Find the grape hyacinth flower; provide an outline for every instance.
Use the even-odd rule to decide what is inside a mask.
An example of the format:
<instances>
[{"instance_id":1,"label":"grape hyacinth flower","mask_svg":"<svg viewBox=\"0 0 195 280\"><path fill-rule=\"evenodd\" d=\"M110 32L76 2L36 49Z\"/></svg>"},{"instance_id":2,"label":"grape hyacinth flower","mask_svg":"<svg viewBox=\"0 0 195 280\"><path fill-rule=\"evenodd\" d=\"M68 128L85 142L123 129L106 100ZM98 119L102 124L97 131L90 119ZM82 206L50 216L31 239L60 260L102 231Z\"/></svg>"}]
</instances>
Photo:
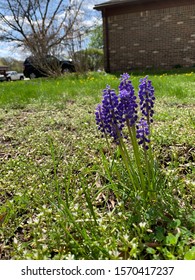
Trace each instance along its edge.
<instances>
[{"instance_id":1,"label":"grape hyacinth flower","mask_svg":"<svg viewBox=\"0 0 195 280\"><path fill-rule=\"evenodd\" d=\"M125 73L121 75L119 87L119 91L121 91L125 89L126 90L130 92L133 92L134 94L134 89L130 80L128 79L130 79L130 75L127 73Z\"/></svg>"},{"instance_id":2,"label":"grape hyacinth flower","mask_svg":"<svg viewBox=\"0 0 195 280\"><path fill-rule=\"evenodd\" d=\"M103 90L103 97L102 104L97 106L95 114L96 116L96 124L98 125L98 129L105 134L109 134L112 138L113 137L115 142L118 143L118 139L122 136L123 121L119 113L118 112L118 102L119 104L118 97L114 90L110 89L110 86L107 86L105 90Z\"/></svg>"},{"instance_id":3,"label":"grape hyacinth flower","mask_svg":"<svg viewBox=\"0 0 195 280\"><path fill-rule=\"evenodd\" d=\"M111 156L113 151L108 140L108 136L112 137L117 145L117 151L120 155L120 158L129 176L130 182L131 180L130 188L133 188L135 192L139 191L140 195L143 195L143 198L148 197L154 199L154 193L150 191L154 189L154 178L155 174L154 169L154 162L150 140L150 126L153 121L153 116L154 112L153 108L155 99L154 94L154 89L151 82L147 77L140 80L139 90L138 94L140 107L138 106L137 99L134 88L130 80L130 76L126 73L120 76L120 83L118 88L119 94L117 95L115 91L108 86L103 91L103 96L102 103L97 106L95 114L97 127L105 137ZM123 130L124 126L126 126L125 134L128 138L128 141L124 141L125 135L124 137ZM139 149L141 145L143 149ZM115 160L115 153L113 158ZM138 116L140 116L139 121Z\"/></svg>"},{"instance_id":4,"label":"grape hyacinth flower","mask_svg":"<svg viewBox=\"0 0 195 280\"><path fill-rule=\"evenodd\" d=\"M145 118L141 118L139 122L136 127L137 129L136 133L136 137L138 140L138 144L143 146L144 149L147 150L149 149L148 143L150 142L149 136L150 132L149 133L149 128L148 124L146 120L143 119Z\"/></svg>"},{"instance_id":5,"label":"grape hyacinth flower","mask_svg":"<svg viewBox=\"0 0 195 280\"><path fill-rule=\"evenodd\" d=\"M95 114L96 124L98 125L98 129L104 134L106 133L104 126L102 111L102 107L99 103L96 108Z\"/></svg>"},{"instance_id":6,"label":"grape hyacinth flower","mask_svg":"<svg viewBox=\"0 0 195 280\"><path fill-rule=\"evenodd\" d=\"M153 122L153 118L154 110L153 111L155 97L154 96L154 89L150 80L149 81L147 75L146 77L140 80L139 91L138 95L140 100L140 108L143 116L146 117L148 125Z\"/></svg>"},{"instance_id":7,"label":"grape hyacinth flower","mask_svg":"<svg viewBox=\"0 0 195 280\"><path fill-rule=\"evenodd\" d=\"M131 81L129 80L130 76L126 73L122 75L121 76L119 88L119 95L120 101L118 106L118 110L119 114L123 120L124 121L128 121L128 124L131 126L135 125L135 123L137 120L137 110L136 110L138 106L137 106L135 93L134 88L132 85Z\"/></svg>"}]
</instances>

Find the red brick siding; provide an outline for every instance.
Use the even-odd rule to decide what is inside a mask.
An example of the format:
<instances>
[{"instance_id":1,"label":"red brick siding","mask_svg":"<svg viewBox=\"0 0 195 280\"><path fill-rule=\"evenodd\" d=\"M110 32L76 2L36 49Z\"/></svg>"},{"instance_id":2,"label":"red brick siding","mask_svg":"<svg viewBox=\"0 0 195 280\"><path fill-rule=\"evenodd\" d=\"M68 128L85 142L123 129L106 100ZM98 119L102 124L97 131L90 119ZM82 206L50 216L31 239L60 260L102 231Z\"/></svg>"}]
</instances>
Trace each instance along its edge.
<instances>
[{"instance_id":1,"label":"red brick siding","mask_svg":"<svg viewBox=\"0 0 195 280\"><path fill-rule=\"evenodd\" d=\"M106 63L106 68L110 67L110 72L119 71L124 71L136 68L170 68L179 65L186 67L195 65L195 4L185 6L173 7L141 11L112 15L107 17L107 29L108 50L105 54L105 60L109 59ZM104 33L106 28L105 17L104 19ZM106 41L105 42L105 48L107 48Z\"/></svg>"}]
</instances>

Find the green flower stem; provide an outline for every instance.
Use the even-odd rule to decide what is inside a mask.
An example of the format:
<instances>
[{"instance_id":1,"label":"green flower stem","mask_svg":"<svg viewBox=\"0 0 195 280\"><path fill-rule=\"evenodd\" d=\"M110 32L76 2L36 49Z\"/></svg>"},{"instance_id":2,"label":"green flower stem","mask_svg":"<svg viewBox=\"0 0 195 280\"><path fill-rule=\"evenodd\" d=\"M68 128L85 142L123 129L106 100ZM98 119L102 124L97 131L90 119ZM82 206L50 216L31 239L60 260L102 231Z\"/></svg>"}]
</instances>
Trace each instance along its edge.
<instances>
[{"instance_id":1,"label":"green flower stem","mask_svg":"<svg viewBox=\"0 0 195 280\"><path fill-rule=\"evenodd\" d=\"M154 191L153 183L154 179L153 181L155 175L154 172L154 159L152 151L151 140L150 140L151 136L151 128L150 123L148 123L150 133L149 136L148 140L149 138L150 142L148 143L149 149L146 151L145 149L145 155L146 153L145 157L147 165L148 178L149 188L150 186L150 191Z\"/></svg>"},{"instance_id":2,"label":"green flower stem","mask_svg":"<svg viewBox=\"0 0 195 280\"><path fill-rule=\"evenodd\" d=\"M147 171L148 175L148 184L150 184L151 180L150 163L149 165L149 163L147 151L144 147L144 155L146 166Z\"/></svg>"},{"instance_id":3,"label":"green flower stem","mask_svg":"<svg viewBox=\"0 0 195 280\"><path fill-rule=\"evenodd\" d=\"M134 175L136 174L134 173L130 158L128 154L127 150L123 141L122 137L119 137L119 149L124 163L127 170L132 183L135 191L137 190L137 188L135 182L135 178L136 178L138 177Z\"/></svg>"},{"instance_id":4,"label":"green flower stem","mask_svg":"<svg viewBox=\"0 0 195 280\"><path fill-rule=\"evenodd\" d=\"M152 152L152 148L151 141L149 143L149 151L148 149L150 162L152 177L154 172L153 173L154 168L153 170L154 166L154 157ZM149 136L149 141L150 139L150 134Z\"/></svg>"},{"instance_id":5,"label":"green flower stem","mask_svg":"<svg viewBox=\"0 0 195 280\"><path fill-rule=\"evenodd\" d=\"M139 147L137 142L136 135L135 126L130 127L130 125L129 120L126 120L127 124L128 130L132 144L135 158L136 163L140 179L142 188L143 189L145 190L145 182L144 178L143 171L140 158Z\"/></svg>"},{"instance_id":6,"label":"green flower stem","mask_svg":"<svg viewBox=\"0 0 195 280\"><path fill-rule=\"evenodd\" d=\"M116 125L117 126L115 126L119 142L119 149L124 163L127 170L132 183L135 191L137 190L135 182L135 177L137 180L137 177L133 170L133 167L131 163L131 159L130 158L127 150L122 137L121 138L121 133L117 125L117 119L116 121L114 110L112 110L112 116L115 121ZM110 101L111 103L111 100Z\"/></svg>"},{"instance_id":7,"label":"green flower stem","mask_svg":"<svg viewBox=\"0 0 195 280\"><path fill-rule=\"evenodd\" d=\"M144 149L144 155L146 164L147 172L148 184L147 195L150 201L154 201L156 199L155 192L153 184L154 184L154 177L153 177L154 175L152 162L150 160L150 153L148 158L148 152L151 153L148 150ZM150 150L150 147L149 148Z\"/></svg>"}]
</instances>

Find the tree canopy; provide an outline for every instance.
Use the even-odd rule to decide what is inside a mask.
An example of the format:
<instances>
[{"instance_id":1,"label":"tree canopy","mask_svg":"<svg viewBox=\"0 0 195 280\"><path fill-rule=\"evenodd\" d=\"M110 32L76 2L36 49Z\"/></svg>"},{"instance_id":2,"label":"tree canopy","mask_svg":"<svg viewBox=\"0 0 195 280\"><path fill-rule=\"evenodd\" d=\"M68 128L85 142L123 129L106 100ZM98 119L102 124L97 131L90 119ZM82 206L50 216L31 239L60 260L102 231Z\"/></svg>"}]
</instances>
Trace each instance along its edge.
<instances>
[{"instance_id":1,"label":"tree canopy","mask_svg":"<svg viewBox=\"0 0 195 280\"><path fill-rule=\"evenodd\" d=\"M89 47L99 49L103 49L103 30L102 25L97 25L95 28L94 27L90 33L90 38Z\"/></svg>"}]
</instances>

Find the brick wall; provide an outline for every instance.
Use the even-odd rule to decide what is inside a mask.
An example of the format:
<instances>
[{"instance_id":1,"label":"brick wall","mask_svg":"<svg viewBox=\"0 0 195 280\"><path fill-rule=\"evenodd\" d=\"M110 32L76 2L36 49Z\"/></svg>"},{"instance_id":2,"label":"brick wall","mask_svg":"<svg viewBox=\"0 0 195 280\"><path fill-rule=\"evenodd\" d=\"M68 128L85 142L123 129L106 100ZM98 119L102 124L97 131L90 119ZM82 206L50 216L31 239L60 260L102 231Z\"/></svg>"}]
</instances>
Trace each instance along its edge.
<instances>
[{"instance_id":1,"label":"brick wall","mask_svg":"<svg viewBox=\"0 0 195 280\"><path fill-rule=\"evenodd\" d=\"M179 65L184 67L195 66L195 2L194 4L182 6L140 11L131 12L107 16L106 22L104 21L104 30L107 24L107 31L105 30L108 42L106 47L109 47L105 52L105 60L109 59L109 67L111 72L118 71L124 71L137 68L171 68ZM108 60L105 64L108 65Z\"/></svg>"}]
</instances>

